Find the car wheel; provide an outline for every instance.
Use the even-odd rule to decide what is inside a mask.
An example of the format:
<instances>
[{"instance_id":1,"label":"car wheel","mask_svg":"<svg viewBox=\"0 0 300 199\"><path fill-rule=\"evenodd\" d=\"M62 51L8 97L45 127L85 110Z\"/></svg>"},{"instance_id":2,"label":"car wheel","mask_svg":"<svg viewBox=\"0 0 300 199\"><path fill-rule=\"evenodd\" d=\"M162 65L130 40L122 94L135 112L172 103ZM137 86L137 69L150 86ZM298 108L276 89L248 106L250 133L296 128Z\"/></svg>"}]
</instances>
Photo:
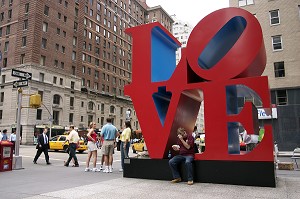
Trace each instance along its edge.
<instances>
[{"instance_id":1,"label":"car wheel","mask_svg":"<svg viewBox=\"0 0 300 199\"><path fill-rule=\"evenodd\" d=\"M136 149L135 151L134 146L132 146L133 153L136 153Z\"/></svg>"},{"instance_id":2,"label":"car wheel","mask_svg":"<svg viewBox=\"0 0 300 199\"><path fill-rule=\"evenodd\" d=\"M67 145L66 144L63 148L63 151L67 153L69 152L69 149Z\"/></svg>"},{"instance_id":3,"label":"car wheel","mask_svg":"<svg viewBox=\"0 0 300 199\"><path fill-rule=\"evenodd\" d=\"M58 150L53 150L56 152L58 152Z\"/></svg>"},{"instance_id":4,"label":"car wheel","mask_svg":"<svg viewBox=\"0 0 300 199\"><path fill-rule=\"evenodd\" d=\"M144 151L144 147L143 146L142 151Z\"/></svg>"},{"instance_id":5,"label":"car wheel","mask_svg":"<svg viewBox=\"0 0 300 199\"><path fill-rule=\"evenodd\" d=\"M77 152L82 153L85 151L81 150Z\"/></svg>"}]
</instances>

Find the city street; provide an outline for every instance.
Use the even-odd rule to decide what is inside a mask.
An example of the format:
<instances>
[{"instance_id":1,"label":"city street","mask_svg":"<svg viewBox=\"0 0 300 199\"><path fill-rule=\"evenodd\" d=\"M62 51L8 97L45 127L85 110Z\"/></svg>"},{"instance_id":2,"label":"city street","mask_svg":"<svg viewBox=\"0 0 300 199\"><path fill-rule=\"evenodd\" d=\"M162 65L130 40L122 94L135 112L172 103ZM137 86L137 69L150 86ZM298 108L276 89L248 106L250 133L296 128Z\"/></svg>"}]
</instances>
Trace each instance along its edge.
<instances>
[{"instance_id":1,"label":"city street","mask_svg":"<svg viewBox=\"0 0 300 199\"><path fill-rule=\"evenodd\" d=\"M203 183L196 183L189 187L185 182L174 184L166 181L139 179L123 178L121 172L119 172L120 164L120 152L116 151L114 156L113 173L91 172L84 172L87 153L77 154L79 161L80 167L64 167L63 162L67 159L68 154L61 152L49 152L51 165L46 165L43 154L35 165L32 161L36 151L35 146L27 146L21 145L20 152L22 159L24 169L4 172L0 172L0 181L1 193L0 198L6 199L23 198L49 199L58 198L154 198L165 198L184 197L189 196L189 198L274 198L283 199L281 198L295 199L300 197L300 171L287 171L277 170L278 180L278 186L275 188L253 187ZM279 157L280 161L290 161L290 157ZM130 156L136 155L131 153Z\"/></svg>"}]
</instances>

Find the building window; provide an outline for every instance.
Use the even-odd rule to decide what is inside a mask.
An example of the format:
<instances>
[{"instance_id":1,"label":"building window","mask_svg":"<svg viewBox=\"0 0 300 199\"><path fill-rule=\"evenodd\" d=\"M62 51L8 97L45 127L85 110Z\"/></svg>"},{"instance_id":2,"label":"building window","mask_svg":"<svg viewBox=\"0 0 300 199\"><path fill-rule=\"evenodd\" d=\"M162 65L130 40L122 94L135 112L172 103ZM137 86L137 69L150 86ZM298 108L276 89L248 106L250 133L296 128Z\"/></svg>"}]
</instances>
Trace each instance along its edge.
<instances>
[{"instance_id":1,"label":"building window","mask_svg":"<svg viewBox=\"0 0 300 199\"><path fill-rule=\"evenodd\" d=\"M41 97L41 101L43 101L43 91L38 91L38 93Z\"/></svg>"},{"instance_id":2,"label":"building window","mask_svg":"<svg viewBox=\"0 0 300 199\"><path fill-rule=\"evenodd\" d=\"M76 46L77 44L77 37L73 37L73 46Z\"/></svg>"},{"instance_id":3,"label":"building window","mask_svg":"<svg viewBox=\"0 0 300 199\"><path fill-rule=\"evenodd\" d=\"M45 66L46 58L46 56L41 55L40 60L40 64L43 66Z\"/></svg>"},{"instance_id":4,"label":"building window","mask_svg":"<svg viewBox=\"0 0 300 199\"><path fill-rule=\"evenodd\" d=\"M274 10L269 12L270 14L270 23L271 25L275 25L280 24L279 10Z\"/></svg>"},{"instance_id":5,"label":"building window","mask_svg":"<svg viewBox=\"0 0 300 199\"><path fill-rule=\"evenodd\" d=\"M276 35L278 36L272 36L272 41L273 51L283 50L282 49L282 36L280 35Z\"/></svg>"},{"instance_id":6,"label":"building window","mask_svg":"<svg viewBox=\"0 0 300 199\"><path fill-rule=\"evenodd\" d=\"M4 92L1 92L0 95L0 103L3 103L4 101Z\"/></svg>"},{"instance_id":7,"label":"building window","mask_svg":"<svg viewBox=\"0 0 300 199\"><path fill-rule=\"evenodd\" d=\"M12 17L12 10L8 10L8 19L11 19Z\"/></svg>"},{"instance_id":8,"label":"building window","mask_svg":"<svg viewBox=\"0 0 300 199\"><path fill-rule=\"evenodd\" d=\"M101 114L104 114L104 106L106 105L102 104L101 105Z\"/></svg>"},{"instance_id":9,"label":"building window","mask_svg":"<svg viewBox=\"0 0 300 199\"><path fill-rule=\"evenodd\" d=\"M57 77L55 76L53 76L53 84L56 84L57 82Z\"/></svg>"},{"instance_id":10,"label":"building window","mask_svg":"<svg viewBox=\"0 0 300 199\"><path fill-rule=\"evenodd\" d=\"M23 37L22 38L22 47L26 47L26 36L25 36Z\"/></svg>"},{"instance_id":11,"label":"building window","mask_svg":"<svg viewBox=\"0 0 300 199\"><path fill-rule=\"evenodd\" d=\"M101 126L105 125L104 124L104 117L101 117Z\"/></svg>"},{"instance_id":12,"label":"building window","mask_svg":"<svg viewBox=\"0 0 300 199\"><path fill-rule=\"evenodd\" d=\"M54 60L54 66L57 67L58 67L58 60Z\"/></svg>"},{"instance_id":13,"label":"building window","mask_svg":"<svg viewBox=\"0 0 300 199\"><path fill-rule=\"evenodd\" d=\"M70 97L70 107L74 107L74 97Z\"/></svg>"},{"instance_id":14,"label":"building window","mask_svg":"<svg viewBox=\"0 0 300 199\"><path fill-rule=\"evenodd\" d=\"M25 6L25 13L26 15L29 11L29 3L26 3Z\"/></svg>"},{"instance_id":15,"label":"building window","mask_svg":"<svg viewBox=\"0 0 300 199\"><path fill-rule=\"evenodd\" d=\"M75 87L75 82L71 81L71 89L74 89Z\"/></svg>"},{"instance_id":16,"label":"building window","mask_svg":"<svg viewBox=\"0 0 300 199\"><path fill-rule=\"evenodd\" d=\"M7 58L4 58L3 61L3 66L4 68L7 67Z\"/></svg>"},{"instance_id":17,"label":"building window","mask_svg":"<svg viewBox=\"0 0 300 199\"><path fill-rule=\"evenodd\" d=\"M76 67L74 66L72 66L72 75L75 75L76 69Z\"/></svg>"},{"instance_id":18,"label":"building window","mask_svg":"<svg viewBox=\"0 0 300 199\"><path fill-rule=\"evenodd\" d=\"M110 113L113 114L115 113L115 107L114 106L110 106Z\"/></svg>"},{"instance_id":19,"label":"building window","mask_svg":"<svg viewBox=\"0 0 300 199\"><path fill-rule=\"evenodd\" d=\"M78 16L79 11L78 8L75 8L75 17L79 17Z\"/></svg>"},{"instance_id":20,"label":"building window","mask_svg":"<svg viewBox=\"0 0 300 199\"><path fill-rule=\"evenodd\" d=\"M248 5L250 5L254 4L254 0L240 0L238 1L239 7L240 7Z\"/></svg>"},{"instance_id":21,"label":"building window","mask_svg":"<svg viewBox=\"0 0 300 199\"><path fill-rule=\"evenodd\" d=\"M39 80L40 82L44 82L44 73L39 73Z\"/></svg>"},{"instance_id":22,"label":"building window","mask_svg":"<svg viewBox=\"0 0 300 199\"><path fill-rule=\"evenodd\" d=\"M94 82L94 89L97 90L98 90L98 83L96 82Z\"/></svg>"},{"instance_id":23,"label":"building window","mask_svg":"<svg viewBox=\"0 0 300 199\"><path fill-rule=\"evenodd\" d=\"M59 125L59 111L53 111L53 124L55 125Z\"/></svg>"},{"instance_id":24,"label":"building window","mask_svg":"<svg viewBox=\"0 0 300 199\"><path fill-rule=\"evenodd\" d=\"M26 20L28 19L24 20L23 25L23 30L27 30L28 28L28 20Z\"/></svg>"},{"instance_id":25,"label":"building window","mask_svg":"<svg viewBox=\"0 0 300 199\"><path fill-rule=\"evenodd\" d=\"M74 22L74 31L77 31L78 29L78 23L76 22Z\"/></svg>"},{"instance_id":26,"label":"building window","mask_svg":"<svg viewBox=\"0 0 300 199\"><path fill-rule=\"evenodd\" d=\"M60 85L63 85L63 78L60 78Z\"/></svg>"},{"instance_id":27,"label":"building window","mask_svg":"<svg viewBox=\"0 0 300 199\"><path fill-rule=\"evenodd\" d=\"M5 42L4 47L4 52L7 52L9 48L9 42L7 42L9 41Z\"/></svg>"},{"instance_id":28,"label":"building window","mask_svg":"<svg viewBox=\"0 0 300 199\"><path fill-rule=\"evenodd\" d=\"M285 90L277 90L276 93L276 99L277 105L287 105L287 91Z\"/></svg>"},{"instance_id":29,"label":"building window","mask_svg":"<svg viewBox=\"0 0 300 199\"><path fill-rule=\"evenodd\" d=\"M2 120L3 116L3 110L0 110L0 120Z\"/></svg>"},{"instance_id":30,"label":"building window","mask_svg":"<svg viewBox=\"0 0 300 199\"><path fill-rule=\"evenodd\" d=\"M10 33L10 25L7 25L6 28L6 35L9 35Z\"/></svg>"},{"instance_id":31,"label":"building window","mask_svg":"<svg viewBox=\"0 0 300 199\"><path fill-rule=\"evenodd\" d=\"M81 107L84 107L84 103L85 102L81 101Z\"/></svg>"},{"instance_id":32,"label":"building window","mask_svg":"<svg viewBox=\"0 0 300 199\"><path fill-rule=\"evenodd\" d=\"M43 38L42 39L42 48L45 49L46 49L47 45L47 39Z\"/></svg>"},{"instance_id":33,"label":"building window","mask_svg":"<svg viewBox=\"0 0 300 199\"><path fill-rule=\"evenodd\" d=\"M49 16L49 7L45 5L44 10L44 15Z\"/></svg>"},{"instance_id":34,"label":"building window","mask_svg":"<svg viewBox=\"0 0 300 199\"><path fill-rule=\"evenodd\" d=\"M38 120L42 120L42 109L37 109L36 119Z\"/></svg>"},{"instance_id":35,"label":"building window","mask_svg":"<svg viewBox=\"0 0 300 199\"><path fill-rule=\"evenodd\" d=\"M274 65L274 69L275 77L285 77L285 72L284 63L283 61L281 62L275 62Z\"/></svg>"},{"instance_id":36,"label":"building window","mask_svg":"<svg viewBox=\"0 0 300 199\"><path fill-rule=\"evenodd\" d=\"M25 54L21 54L20 59L20 64L24 64L25 62Z\"/></svg>"},{"instance_id":37,"label":"building window","mask_svg":"<svg viewBox=\"0 0 300 199\"><path fill-rule=\"evenodd\" d=\"M76 59L76 51L73 51L72 54L72 60L75 61Z\"/></svg>"},{"instance_id":38,"label":"building window","mask_svg":"<svg viewBox=\"0 0 300 199\"><path fill-rule=\"evenodd\" d=\"M88 105L88 110L93 110L94 109L94 105L93 102L89 102Z\"/></svg>"},{"instance_id":39,"label":"building window","mask_svg":"<svg viewBox=\"0 0 300 199\"><path fill-rule=\"evenodd\" d=\"M72 123L73 123L73 119L74 115L75 114L71 113L69 115L69 122Z\"/></svg>"},{"instance_id":40,"label":"building window","mask_svg":"<svg viewBox=\"0 0 300 199\"><path fill-rule=\"evenodd\" d=\"M83 122L83 116L81 116L80 122Z\"/></svg>"},{"instance_id":41,"label":"building window","mask_svg":"<svg viewBox=\"0 0 300 199\"><path fill-rule=\"evenodd\" d=\"M53 104L55 104L59 105L60 103L60 96L56 94L56 95L53 96Z\"/></svg>"}]
</instances>

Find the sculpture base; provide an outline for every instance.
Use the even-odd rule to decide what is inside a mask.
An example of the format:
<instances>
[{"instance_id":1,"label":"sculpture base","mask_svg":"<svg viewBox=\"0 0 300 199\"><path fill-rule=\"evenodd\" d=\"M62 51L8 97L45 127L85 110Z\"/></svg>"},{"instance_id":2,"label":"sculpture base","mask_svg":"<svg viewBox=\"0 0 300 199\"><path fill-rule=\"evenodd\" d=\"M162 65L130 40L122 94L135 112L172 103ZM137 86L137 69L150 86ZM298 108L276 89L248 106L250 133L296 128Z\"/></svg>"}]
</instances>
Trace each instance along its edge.
<instances>
[{"instance_id":1,"label":"sculpture base","mask_svg":"<svg viewBox=\"0 0 300 199\"><path fill-rule=\"evenodd\" d=\"M194 182L211 183L223 184L242 185L250 186L271 187L276 187L276 180L274 162L233 161L223 161L201 160L195 160L194 163ZM130 178L152 179L159 180L171 180L173 179L171 171L168 163L169 159L146 159L130 158L124 160L124 171L123 176ZM184 164L182 164L180 169L182 178L185 182L187 179Z\"/></svg>"}]
</instances>

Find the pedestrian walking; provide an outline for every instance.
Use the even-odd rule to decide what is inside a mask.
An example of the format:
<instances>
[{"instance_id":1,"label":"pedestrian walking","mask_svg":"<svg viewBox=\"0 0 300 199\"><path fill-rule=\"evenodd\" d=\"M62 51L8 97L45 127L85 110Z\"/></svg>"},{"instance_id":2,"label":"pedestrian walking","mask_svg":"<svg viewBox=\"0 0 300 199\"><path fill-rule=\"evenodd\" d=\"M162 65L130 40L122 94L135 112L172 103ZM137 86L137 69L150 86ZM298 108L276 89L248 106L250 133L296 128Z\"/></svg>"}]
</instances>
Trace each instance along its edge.
<instances>
[{"instance_id":1,"label":"pedestrian walking","mask_svg":"<svg viewBox=\"0 0 300 199\"><path fill-rule=\"evenodd\" d=\"M75 165L73 166L78 167L80 167L79 166L76 154L76 150L78 145L79 145L79 141L80 139L77 131L74 130L74 125L70 125L69 130L70 128L70 132L65 142L69 142L69 157L67 161L65 162L64 166L68 167L71 160L74 159Z\"/></svg>"},{"instance_id":2,"label":"pedestrian walking","mask_svg":"<svg viewBox=\"0 0 300 199\"><path fill-rule=\"evenodd\" d=\"M16 133L14 130L10 136L9 141L13 143L13 153L15 153L15 147L16 137Z\"/></svg>"},{"instance_id":3,"label":"pedestrian walking","mask_svg":"<svg viewBox=\"0 0 300 199\"><path fill-rule=\"evenodd\" d=\"M47 165L50 165L48 152L49 146L49 139L47 135L48 129L48 127L45 127L43 131L43 133L38 136L38 143L36 147L37 150L36 155L33 161L34 164L37 164L37 161L42 152L44 153L45 157L45 158Z\"/></svg>"},{"instance_id":4,"label":"pedestrian walking","mask_svg":"<svg viewBox=\"0 0 300 199\"><path fill-rule=\"evenodd\" d=\"M103 171L105 173L112 173L112 165L113 155L115 144L115 140L117 136L117 128L112 124L112 120L111 118L107 118L107 124L104 125L101 131L101 135L103 138L104 139L102 148L102 152L104 156L105 168Z\"/></svg>"},{"instance_id":5,"label":"pedestrian walking","mask_svg":"<svg viewBox=\"0 0 300 199\"><path fill-rule=\"evenodd\" d=\"M97 157L97 149L98 151L97 142L97 133L95 132L96 124L95 122L91 122L89 127L90 127L88 134L87 133L88 142L87 147L88 145L88 156L87 158L85 172L91 171L90 170L89 165L91 157L93 156L93 167L92 171L95 172L97 172L101 170L97 168L96 169Z\"/></svg>"}]
</instances>

